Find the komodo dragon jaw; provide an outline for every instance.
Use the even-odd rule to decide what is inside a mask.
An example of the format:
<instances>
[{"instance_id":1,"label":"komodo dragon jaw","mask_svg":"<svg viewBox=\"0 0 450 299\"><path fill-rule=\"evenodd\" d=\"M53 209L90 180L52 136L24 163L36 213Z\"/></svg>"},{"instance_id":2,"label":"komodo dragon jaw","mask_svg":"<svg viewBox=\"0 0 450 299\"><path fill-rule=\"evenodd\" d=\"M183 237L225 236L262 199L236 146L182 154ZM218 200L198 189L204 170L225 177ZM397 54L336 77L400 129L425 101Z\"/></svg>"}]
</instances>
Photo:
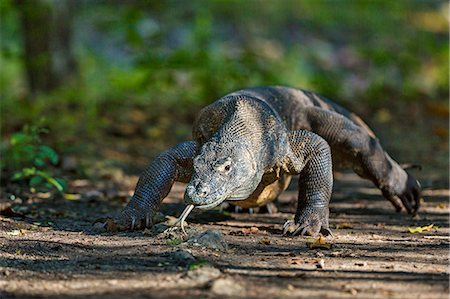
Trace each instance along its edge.
<instances>
[{"instance_id":1,"label":"komodo dragon jaw","mask_svg":"<svg viewBox=\"0 0 450 299\"><path fill-rule=\"evenodd\" d=\"M204 144L199 155L194 160L193 168L194 172L191 180L187 186L184 196L185 203L194 205L197 209L211 209L217 206L225 200L239 200L246 199L257 187L264 172L258 169L254 156L250 150L242 143L237 140L230 142L223 142L219 136Z\"/></svg>"}]
</instances>

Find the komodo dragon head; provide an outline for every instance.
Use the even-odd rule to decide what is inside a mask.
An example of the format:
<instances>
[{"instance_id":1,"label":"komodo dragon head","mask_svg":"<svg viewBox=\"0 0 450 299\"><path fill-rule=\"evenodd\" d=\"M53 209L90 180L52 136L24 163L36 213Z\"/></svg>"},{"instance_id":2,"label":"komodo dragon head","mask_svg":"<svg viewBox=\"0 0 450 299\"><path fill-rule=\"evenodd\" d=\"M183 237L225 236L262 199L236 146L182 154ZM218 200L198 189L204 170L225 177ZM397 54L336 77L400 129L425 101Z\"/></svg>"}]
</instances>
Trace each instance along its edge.
<instances>
[{"instance_id":1,"label":"komodo dragon head","mask_svg":"<svg viewBox=\"0 0 450 299\"><path fill-rule=\"evenodd\" d=\"M213 208L221 203L225 200L239 200L246 199L257 187L261 179L263 172L257 164L252 150L248 148L247 144L243 143L238 140L228 141L219 140L214 138L204 144L199 155L194 160L194 170L192 178L186 189L184 198L186 203L195 205L198 209L209 209Z\"/></svg>"}]
</instances>

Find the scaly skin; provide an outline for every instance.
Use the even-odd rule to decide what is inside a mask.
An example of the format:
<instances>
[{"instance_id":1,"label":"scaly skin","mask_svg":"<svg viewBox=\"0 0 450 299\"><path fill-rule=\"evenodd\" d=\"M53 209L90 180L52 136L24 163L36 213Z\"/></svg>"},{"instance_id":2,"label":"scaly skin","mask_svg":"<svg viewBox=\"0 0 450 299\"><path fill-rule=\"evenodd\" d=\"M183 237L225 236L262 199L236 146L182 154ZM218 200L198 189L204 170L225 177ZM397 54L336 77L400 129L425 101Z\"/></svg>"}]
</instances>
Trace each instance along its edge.
<instances>
[{"instance_id":1,"label":"scaly skin","mask_svg":"<svg viewBox=\"0 0 450 299\"><path fill-rule=\"evenodd\" d=\"M375 135L359 117L329 100L310 92L284 87L274 86L241 90L230 94L202 109L193 127L194 141L184 142L161 154L149 165L141 176L132 199L126 207L114 220L121 230L152 225L150 219L170 190L175 181L188 182L184 200L200 209L213 208L225 200L246 208L260 206L275 199L287 186L291 175L300 174L298 206L294 221L288 221L285 226L284 234L331 234L328 225L329 210L328 206L332 188L332 164L336 167L351 167L360 176L370 180L381 190L383 195L400 211L403 207L410 213L414 213L419 209L420 184L384 151Z\"/></svg>"}]
</instances>

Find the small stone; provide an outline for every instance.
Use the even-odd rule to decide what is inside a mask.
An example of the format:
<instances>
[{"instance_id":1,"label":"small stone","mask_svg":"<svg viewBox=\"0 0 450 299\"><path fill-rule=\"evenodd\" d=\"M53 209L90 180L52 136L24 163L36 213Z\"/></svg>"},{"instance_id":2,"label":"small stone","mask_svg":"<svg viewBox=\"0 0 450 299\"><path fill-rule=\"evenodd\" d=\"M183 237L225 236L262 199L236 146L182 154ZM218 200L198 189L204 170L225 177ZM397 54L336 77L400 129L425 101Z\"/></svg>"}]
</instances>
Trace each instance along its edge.
<instances>
[{"instance_id":1,"label":"small stone","mask_svg":"<svg viewBox=\"0 0 450 299\"><path fill-rule=\"evenodd\" d=\"M228 244L226 242L223 238L223 236L221 232L216 230L209 230L205 232L204 232L189 239L189 243L194 245L198 245L213 249L216 249L222 251L227 249L228 248Z\"/></svg>"},{"instance_id":2,"label":"small stone","mask_svg":"<svg viewBox=\"0 0 450 299\"><path fill-rule=\"evenodd\" d=\"M180 250L173 252L171 255L179 265L186 266L195 261L196 260L195 258L189 251L185 250Z\"/></svg>"},{"instance_id":3,"label":"small stone","mask_svg":"<svg viewBox=\"0 0 450 299\"><path fill-rule=\"evenodd\" d=\"M238 283L234 280L230 278L219 278L213 282L211 286L211 290L214 294L224 296L230 296L230 297L242 295L244 288Z\"/></svg>"}]
</instances>

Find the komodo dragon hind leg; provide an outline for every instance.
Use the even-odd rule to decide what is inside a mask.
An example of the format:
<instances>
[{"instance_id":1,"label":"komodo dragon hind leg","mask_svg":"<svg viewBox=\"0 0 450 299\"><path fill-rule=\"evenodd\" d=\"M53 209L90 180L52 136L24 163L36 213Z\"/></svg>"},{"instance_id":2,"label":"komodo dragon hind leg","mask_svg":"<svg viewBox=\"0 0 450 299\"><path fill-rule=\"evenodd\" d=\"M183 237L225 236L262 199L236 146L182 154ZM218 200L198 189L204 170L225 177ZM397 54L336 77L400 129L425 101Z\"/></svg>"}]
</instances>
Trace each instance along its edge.
<instances>
[{"instance_id":1,"label":"komodo dragon hind leg","mask_svg":"<svg viewBox=\"0 0 450 299\"><path fill-rule=\"evenodd\" d=\"M289 136L289 141L292 151L290 159L288 163L288 169L291 175L299 174L299 190L297 211L294 220L287 221L284 226L283 234L301 235L308 234L314 236L320 232L325 235L332 235L329 226L329 209L328 207L333 185L332 164L330 147L324 139L317 135L308 131L299 130L291 132Z\"/></svg>"},{"instance_id":2,"label":"komodo dragon hind leg","mask_svg":"<svg viewBox=\"0 0 450 299\"><path fill-rule=\"evenodd\" d=\"M362 126L359 126L347 118L337 113L316 107L311 107L306 110L307 118L312 131L324 138L330 145L333 150L342 154L338 156L333 154L333 159L340 158L344 160L344 164L348 164L352 165L355 172L362 177L371 180L382 192L383 196L391 202L398 211L402 210L402 206L410 213L414 213L418 210L420 203L421 190L420 183L411 175L406 171L383 150L377 138Z\"/></svg>"}]
</instances>

